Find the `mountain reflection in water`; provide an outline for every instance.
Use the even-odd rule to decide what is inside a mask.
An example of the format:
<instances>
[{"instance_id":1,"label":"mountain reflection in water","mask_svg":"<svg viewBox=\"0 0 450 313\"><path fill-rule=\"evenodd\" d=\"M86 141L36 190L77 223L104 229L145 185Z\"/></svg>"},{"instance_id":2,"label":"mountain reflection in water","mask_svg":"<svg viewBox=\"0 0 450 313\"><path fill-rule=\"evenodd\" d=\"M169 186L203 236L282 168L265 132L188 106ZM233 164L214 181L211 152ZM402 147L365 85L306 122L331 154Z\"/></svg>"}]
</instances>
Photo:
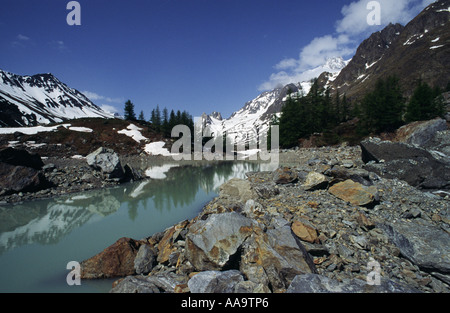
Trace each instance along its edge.
<instances>
[{"instance_id":1,"label":"mountain reflection in water","mask_svg":"<svg viewBox=\"0 0 450 313\"><path fill-rule=\"evenodd\" d=\"M139 239L150 236L180 221L195 217L207 202L216 196L221 185L232 178L245 178L245 173L261 170L262 164L252 163L223 162L209 165L194 166L162 165L147 169L147 175L154 178L135 183L131 183L114 188L86 192L54 199L38 200L21 204L0 206L0 292L45 292L46 288L42 289L43 281L50 292L72 292L65 283L65 276L68 272L65 268L67 262L74 260L81 261L96 254L122 237L129 237ZM48 283L49 277L56 277L60 278L51 280L59 283ZM26 280L27 284L20 283L21 277ZM45 260L38 260L45 255Z\"/></svg>"}]
</instances>

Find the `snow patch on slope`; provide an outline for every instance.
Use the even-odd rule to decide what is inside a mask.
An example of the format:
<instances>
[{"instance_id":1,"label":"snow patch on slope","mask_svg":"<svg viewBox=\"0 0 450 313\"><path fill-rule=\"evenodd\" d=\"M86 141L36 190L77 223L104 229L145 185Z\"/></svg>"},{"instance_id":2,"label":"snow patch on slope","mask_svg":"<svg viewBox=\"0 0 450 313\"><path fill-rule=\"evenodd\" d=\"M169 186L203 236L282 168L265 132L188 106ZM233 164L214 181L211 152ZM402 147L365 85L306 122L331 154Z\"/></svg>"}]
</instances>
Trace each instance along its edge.
<instances>
[{"instance_id":1,"label":"snow patch on slope","mask_svg":"<svg viewBox=\"0 0 450 313\"><path fill-rule=\"evenodd\" d=\"M123 134L130 137L134 140L139 143L143 140L147 142L148 138L144 137L140 131L143 129L141 128L140 128L133 124L131 124L126 128L128 129L124 129L117 132L120 134Z\"/></svg>"}]
</instances>

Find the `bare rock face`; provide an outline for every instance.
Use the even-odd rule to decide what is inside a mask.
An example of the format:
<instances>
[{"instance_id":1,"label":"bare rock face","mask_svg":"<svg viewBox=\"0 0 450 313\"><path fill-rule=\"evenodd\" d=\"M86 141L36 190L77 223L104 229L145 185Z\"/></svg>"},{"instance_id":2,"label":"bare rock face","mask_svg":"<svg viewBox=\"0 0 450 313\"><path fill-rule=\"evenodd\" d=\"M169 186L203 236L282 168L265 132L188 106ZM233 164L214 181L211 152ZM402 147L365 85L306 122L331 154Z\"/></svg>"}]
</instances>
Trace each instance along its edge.
<instances>
[{"instance_id":1,"label":"bare rock face","mask_svg":"<svg viewBox=\"0 0 450 313\"><path fill-rule=\"evenodd\" d=\"M427 221L420 220L416 220L410 223L382 224L378 226L387 234L389 238L400 250L403 255L419 267L428 271L442 279L448 283L450 282L450 248L448 244L450 241L450 237L449 233L436 228L433 224Z\"/></svg>"},{"instance_id":2,"label":"bare rock face","mask_svg":"<svg viewBox=\"0 0 450 313\"><path fill-rule=\"evenodd\" d=\"M35 169L29 167L19 166L15 166L8 164L0 162L0 194L10 194L24 192L29 192L38 191L45 188L49 186L49 184L42 172Z\"/></svg>"}]
</instances>

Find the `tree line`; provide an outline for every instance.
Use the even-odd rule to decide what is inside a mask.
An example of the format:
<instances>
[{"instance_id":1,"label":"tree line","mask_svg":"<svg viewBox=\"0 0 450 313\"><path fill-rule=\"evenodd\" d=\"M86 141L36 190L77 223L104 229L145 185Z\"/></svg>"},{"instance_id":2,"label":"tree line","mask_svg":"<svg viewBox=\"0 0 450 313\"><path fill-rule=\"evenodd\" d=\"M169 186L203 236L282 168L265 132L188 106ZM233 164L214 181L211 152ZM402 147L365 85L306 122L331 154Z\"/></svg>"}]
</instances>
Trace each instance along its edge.
<instances>
[{"instance_id":1,"label":"tree line","mask_svg":"<svg viewBox=\"0 0 450 313\"><path fill-rule=\"evenodd\" d=\"M185 125L189 127L193 132L194 126L193 117L186 111L177 110L176 113L173 109L169 112L167 108L160 109L158 104L151 112L150 117L148 121L145 120L144 112L141 110L137 119L134 109L134 104L128 99L125 104L124 111L124 119L126 120L133 121L148 122L151 123L155 131L162 133L166 137L170 137L173 128L178 125Z\"/></svg>"},{"instance_id":2,"label":"tree line","mask_svg":"<svg viewBox=\"0 0 450 313\"><path fill-rule=\"evenodd\" d=\"M327 136L336 137L332 130L341 123L358 117L358 122L356 131L361 137L372 133L391 132L406 123L423 120L427 120L444 115L445 111L442 91L439 87L433 88L423 81L419 82L409 101L404 98L399 79L395 76L391 76L385 79L379 79L371 92L367 93L361 101L352 105L347 99L345 95L340 95L338 91L332 97L330 89L321 88L317 79L313 80L310 92L306 95L289 92L279 117L275 115L272 120L272 125L280 125L280 146L284 148L291 148L298 145L299 139L308 137L316 133L321 133ZM446 89L450 91L450 82Z\"/></svg>"}]
</instances>

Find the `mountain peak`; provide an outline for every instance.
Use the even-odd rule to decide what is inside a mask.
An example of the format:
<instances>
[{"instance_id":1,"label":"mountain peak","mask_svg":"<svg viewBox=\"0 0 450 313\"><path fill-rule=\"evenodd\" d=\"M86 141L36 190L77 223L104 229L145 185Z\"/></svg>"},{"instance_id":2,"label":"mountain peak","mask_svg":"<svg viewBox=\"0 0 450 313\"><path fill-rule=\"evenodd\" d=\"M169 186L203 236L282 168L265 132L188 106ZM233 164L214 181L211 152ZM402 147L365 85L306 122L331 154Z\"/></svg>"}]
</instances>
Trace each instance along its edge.
<instances>
[{"instance_id":1,"label":"mountain peak","mask_svg":"<svg viewBox=\"0 0 450 313\"><path fill-rule=\"evenodd\" d=\"M399 77L402 88L406 97L410 95L420 79L430 85L443 88L447 85L450 74L449 64L450 56L447 43L450 39L450 30L449 26L450 16L450 0L440 0L431 4L404 26L397 24L390 24L380 31L372 34L369 38L362 42L348 66L344 68L333 82L333 87L339 89L341 94L347 94L348 99L358 100L369 90L373 87L378 79L384 79L388 76L393 75Z\"/></svg>"},{"instance_id":2,"label":"mountain peak","mask_svg":"<svg viewBox=\"0 0 450 313\"><path fill-rule=\"evenodd\" d=\"M222 121L223 119L223 118L220 112L217 112L215 111L213 112L209 115L213 118L218 119L216 120Z\"/></svg>"},{"instance_id":3,"label":"mountain peak","mask_svg":"<svg viewBox=\"0 0 450 313\"><path fill-rule=\"evenodd\" d=\"M40 124L46 124L54 122L60 122L65 120L86 117L95 117L112 118L113 116L105 112L89 100L88 98L78 91L69 87L63 83L51 73L37 74L30 76L23 76L0 70L0 102L2 105L2 110L0 113L0 126L7 127L34 126Z\"/></svg>"},{"instance_id":4,"label":"mountain peak","mask_svg":"<svg viewBox=\"0 0 450 313\"><path fill-rule=\"evenodd\" d=\"M333 71L339 71L343 69L347 64L347 62L341 57L332 57L327 59L325 64L324 67L324 68L328 68L332 70Z\"/></svg>"}]
</instances>

